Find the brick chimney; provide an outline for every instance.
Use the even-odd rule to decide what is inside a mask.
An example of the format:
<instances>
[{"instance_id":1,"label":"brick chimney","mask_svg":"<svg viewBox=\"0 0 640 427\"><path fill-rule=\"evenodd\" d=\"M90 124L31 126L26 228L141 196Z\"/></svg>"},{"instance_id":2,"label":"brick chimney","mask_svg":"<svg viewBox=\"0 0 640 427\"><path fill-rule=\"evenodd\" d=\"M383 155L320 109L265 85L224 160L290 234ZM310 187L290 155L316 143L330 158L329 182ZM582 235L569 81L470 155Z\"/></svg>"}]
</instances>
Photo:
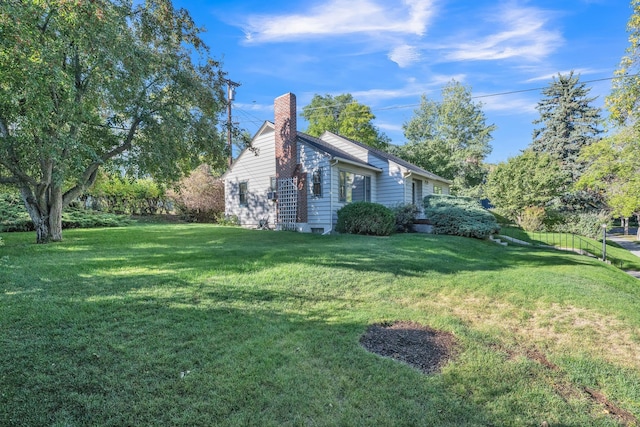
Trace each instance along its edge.
<instances>
[{"instance_id":1,"label":"brick chimney","mask_svg":"<svg viewBox=\"0 0 640 427\"><path fill-rule=\"evenodd\" d=\"M295 94L288 93L275 99L274 104L275 126L275 141L276 175L277 179L294 177L294 173L297 163L297 143L296 145L297 133L296 100Z\"/></svg>"},{"instance_id":2,"label":"brick chimney","mask_svg":"<svg viewBox=\"0 0 640 427\"><path fill-rule=\"evenodd\" d=\"M292 93L287 93L275 99L274 104L275 140L276 179L297 177L298 188L297 221L304 223L308 222L307 208L306 175L298 163L297 154L297 127L296 96Z\"/></svg>"}]
</instances>

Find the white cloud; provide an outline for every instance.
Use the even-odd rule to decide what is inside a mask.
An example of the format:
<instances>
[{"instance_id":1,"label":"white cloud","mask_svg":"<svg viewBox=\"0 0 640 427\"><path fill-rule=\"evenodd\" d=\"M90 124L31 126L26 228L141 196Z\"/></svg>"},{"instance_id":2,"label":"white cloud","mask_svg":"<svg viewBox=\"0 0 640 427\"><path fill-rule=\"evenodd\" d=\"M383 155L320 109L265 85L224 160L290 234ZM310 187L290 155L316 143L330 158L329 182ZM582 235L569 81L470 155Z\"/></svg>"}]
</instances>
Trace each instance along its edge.
<instances>
[{"instance_id":1,"label":"white cloud","mask_svg":"<svg viewBox=\"0 0 640 427\"><path fill-rule=\"evenodd\" d=\"M365 91L358 91L350 92L358 101L367 104L374 104L381 101L385 101L393 99L404 99L411 98L416 99L426 93L430 93L434 91L440 91L444 85L454 80L462 83L466 77L464 74L458 74L456 75L435 75L424 81L413 78L408 80L404 86L394 89L372 89ZM392 109L397 107L388 107Z\"/></svg>"},{"instance_id":2,"label":"white cloud","mask_svg":"<svg viewBox=\"0 0 640 427\"><path fill-rule=\"evenodd\" d=\"M558 74L567 75L573 70L562 70L559 71L548 73L529 79L524 82L528 83L542 81L549 82L558 77ZM573 69L574 75L584 75L595 74L603 72L607 72L610 70L598 70L585 68Z\"/></svg>"},{"instance_id":3,"label":"white cloud","mask_svg":"<svg viewBox=\"0 0 640 427\"><path fill-rule=\"evenodd\" d=\"M420 60L422 56L419 50L415 47L404 44L396 47L388 54L388 58L392 61L398 64L399 67L403 68L407 67Z\"/></svg>"},{"instance_id":4,"label":"white cloud","mask_svg":"<svg viewBox=\"0 0 640 427\"><path fill-rule=\"evenodd\" d=\"M482 102L483 106L483 111L496 112L503 112L510 115L517 114L527 114L536 113L537 100L536 102L533 98L524 96L518 96L514 94L507 95L491 96L484 98L480 94L473 100Z\"/></svg>"},{"instance_id":5,"label":"white cloud","mask_svg":"<svg viewBox=\"0 0 640 427\"><path fill-rule=\"evenodd\" d=\"M433 13L433 0L397 0L393 2L374 0L332 0L328 3L319 4L303 14L273 15L258 15L250 16L244 27L247 42L252 43L285 42L308 38L332 36L351 34L369 34L376 37L382 33L411 34L421 36L425 33L427 25Z\"/></svg>"},{"instance_id":6,"label":"white cloud","mask_svg":"<svg viewBox=\"0 0 640 427\"><path fill-rule=\"evenodd\" d=\"M379 129L390 132L402 132L403 128L401 124L393 123L379 122L375 124Z\"/></svg>"},{"instance_id":7,"label":"white cloud","mask_svg":"<svg viewBox=\"0 0 640 427\"><path fill-rule=\"evenodd\" d=\"M446 55L446 59L454 61L475 60L497 60L517 57L530 61L538 61L544 58L564 42L559 31L548 29L547 24L552 16L549 12L534 7L522 7L506 6L494 12L488 20L492 27L499 30L487 36L468 34L463 37L471 41L459 43L452 43L444 48L451 51Z\"/></svg>"}]
</instances>

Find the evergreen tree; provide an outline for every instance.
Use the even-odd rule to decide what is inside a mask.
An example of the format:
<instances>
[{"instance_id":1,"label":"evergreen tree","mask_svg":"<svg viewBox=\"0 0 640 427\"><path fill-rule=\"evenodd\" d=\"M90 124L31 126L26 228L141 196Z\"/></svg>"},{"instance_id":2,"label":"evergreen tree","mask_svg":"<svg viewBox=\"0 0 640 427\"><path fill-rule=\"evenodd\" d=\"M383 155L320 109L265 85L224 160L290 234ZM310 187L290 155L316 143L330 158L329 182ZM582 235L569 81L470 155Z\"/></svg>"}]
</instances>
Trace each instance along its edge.
<instances>
[{"instance_id":1,"label":"evergreen tree","mask_svg":"<svg viewBox=\"0 0 640 427\"><path fill-rule=\"evenodd\" d=\"M372 147L384 150L389 146L390 138L373 125L372 120L376 119L369 106L361 104L350 94L342 94L335 97L328 94L324 96L316 94L309 105L303 107L302 116L310 123L306 133L317 137L326 131L330 131L366 144Z\"/></svg>"},{"instance_id":2,"label":"evergreen tree","mask_svg":"<svg viewBox=\"0 0 640 427\"><path fill-rule=\"evenodd\" d=\"M600 109L590 105L596 99L588 97L590 89L585 87L585 83L579 83L579 76L574 75L573 71L566 75L559 74L543 92L544 97L536 107L540 114L540 118L532 122L543 126L533 131L533 141L530 147L533 151L548 153L560 162L562 171L567 175L567 186L579 178L585 166L578 158L581 149L599 140Z\"/></svg>"}]
</instances>

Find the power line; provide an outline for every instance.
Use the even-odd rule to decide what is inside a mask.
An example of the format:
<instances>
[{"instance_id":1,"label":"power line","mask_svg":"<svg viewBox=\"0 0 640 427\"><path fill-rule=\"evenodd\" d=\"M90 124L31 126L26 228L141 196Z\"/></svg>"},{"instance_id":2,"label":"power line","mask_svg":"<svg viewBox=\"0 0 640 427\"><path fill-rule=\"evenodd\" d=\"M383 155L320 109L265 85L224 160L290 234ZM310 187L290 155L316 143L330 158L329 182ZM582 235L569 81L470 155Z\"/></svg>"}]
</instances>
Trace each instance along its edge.
<instances>
[{"instance_id":1,"label":"power line","mask_svg":"<svg viewBox=\"0 0 640 427\"><path fill-rule=\"evenodd\" d=\"M508 91L482 95L471 96L471 99L478 99L515 94L538 91L545 89L549 86L543 86L545 87L540 87L525 89ZM636 77L640 76L640 73L622 76L617 76L588 80L580 82L581 83L586 84L619 79L630 77ZM377 111L383 111L416 107L421 104L412 103L414 104L407 104L371 109L372 112ZM353 102L340 104L338 103L326 106L321 106L309 108L305 108L308 110L325 109L341 106L345 106L359 103L356 101Z\"/></svg>"},{"instance_id":2,"label":"power line","mask_svg":"<svg viewBox=\"0 0 640 427\"><path fill-rule=\"evenodd\" d=\"M530 92L540 91L549 87L544 85L544 87L540 87L517 90L472 96L471 99L478 99L501 96ZM632 77L639 77L640 73L627 75L608 77L583 81L578 83L586 84L620 79ZM420 103L414 103L410 104L407 104L370 109L371 112L384 111L417 107L421 105ZM315 107L304 107L305 111L310 111L323 109L327 109L355 104L359 104L358 100L347 103L338 103Z\"/></svg>"}]
</instances>

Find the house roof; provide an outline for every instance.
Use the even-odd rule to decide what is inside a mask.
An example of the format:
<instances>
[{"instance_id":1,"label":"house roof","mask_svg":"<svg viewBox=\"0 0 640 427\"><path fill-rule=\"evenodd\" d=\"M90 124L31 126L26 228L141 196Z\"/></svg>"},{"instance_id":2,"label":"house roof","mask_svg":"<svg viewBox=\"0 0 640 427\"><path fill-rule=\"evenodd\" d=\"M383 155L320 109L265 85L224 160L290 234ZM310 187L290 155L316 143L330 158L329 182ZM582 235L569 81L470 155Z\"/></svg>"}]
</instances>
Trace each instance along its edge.
<instances>
[{"instance_id":1,"label":"house roof","mask_svg":"<svg viewBox=\"0 0 640 427\"><path fill-rule=\"evenodd\" d=\"M437 175L402 159L396 156L386 152L367 145L358 141L352 139L336 133L329 132L356 145L365 149L383 160L392 161L412 172L429 178L451 184L452 181Z\"/></svg>"},{"instance_id":2,"label":"house roof","mask_svg":"<svg viewBox=\"0 0 640 427\"><path fill-rule=\"evenodd\" d=\"M297 138L302 142L312 146L317 149L326 153L333 157L334 159L366 168L375 170L381 172L381 169L359 159L320 139L298 131L297 134Z\"/></svg>"}]
</instances>

